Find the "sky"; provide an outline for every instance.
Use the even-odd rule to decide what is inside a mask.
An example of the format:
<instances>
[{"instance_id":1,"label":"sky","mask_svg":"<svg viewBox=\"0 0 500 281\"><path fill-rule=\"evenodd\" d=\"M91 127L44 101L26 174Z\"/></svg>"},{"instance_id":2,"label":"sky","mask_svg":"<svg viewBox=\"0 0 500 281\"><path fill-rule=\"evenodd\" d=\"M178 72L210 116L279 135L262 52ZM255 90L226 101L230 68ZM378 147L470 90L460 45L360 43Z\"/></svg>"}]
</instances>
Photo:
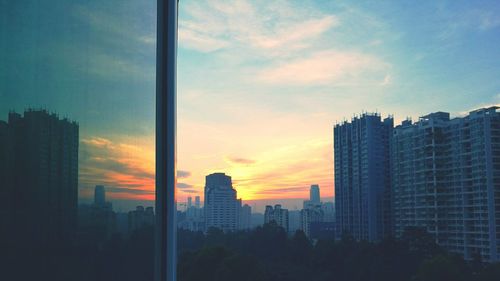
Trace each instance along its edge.
<instances>
[{"instance_id":1,"label":"sky","mask_svg":"<svg viewBox=\"0 0 500 281\"><path fill-rule=\"evenodd\" d=\"M182 203L189 196L203 196L204 177L213 172L224 172L231 176L239 197L260 209L265 202L285 202L285 206L292 208L307 197L310 184L319 184L326 201L334 197L333 176L333 125L363 112L378 112L384 117L391 113L397 123L408 117L415 119L430 112L445 110L458 117L473 109L500 103L500 3L496 1L293 1L223 1L181 0L179 5L177 166L178 170L177 200ZM42 8L41 1L0 1L0 39L0 120L5 120L9 110L23 111L27 107L43 107L80 122L80 196L82 201L90 199L96 184L105 184L108 196L118 208L127 208L135 204L150 204L154 197L154 129L156 1L76 1L54 0L53 9Z\"/></svg>"}]
</instances>

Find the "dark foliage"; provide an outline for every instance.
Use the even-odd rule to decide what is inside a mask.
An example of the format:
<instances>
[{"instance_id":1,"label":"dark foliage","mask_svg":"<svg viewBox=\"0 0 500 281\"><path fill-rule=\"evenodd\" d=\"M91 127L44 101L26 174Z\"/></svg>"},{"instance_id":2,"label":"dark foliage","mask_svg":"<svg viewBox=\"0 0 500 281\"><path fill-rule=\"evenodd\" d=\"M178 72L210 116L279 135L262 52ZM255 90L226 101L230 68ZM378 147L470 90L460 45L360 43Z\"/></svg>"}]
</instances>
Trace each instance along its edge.
<instances>
[{"instance_id":1,"label":"dark foliage","mask_svg":"<svg viewBox=\"0 0 500 281\"><path fill-rule=\"evenodd\" d=\"M265 225L248 232L224 233L215 229L209 230L207 235L181 230L179 232L179 241L197 241L183 247L184 243L179 243L178 281L214 280L230 280L323 281L430 281L438 280L477 281L500 280L500 264L485 264L479 261L465 262L461 257L447 253L437 246L430 235L418 228L411 228L406 231L401 240L387 239L379 243L357 242L348 236L342 237L341 241L323 240L312 242L300 231L289 237L277 225Z\"/></svg>"},{"instance_id":2,"label":"dark foliage","mask_svg":"<svg viewBox=\"0 0 500 281\"><path fill-rule=\"evenodd\" d=\"M357 242L345 235L340 241L322 240L311 242L300 230L289 238L281 227L269 224L250 231L231 233L224 233L217 229L211 229L206 233L178 230L178 281L272 281L430 281L437 280L476 281L500 281L500 264L485 264L479 258L466 262L459 256L448 254L437 246L428 234L418 229L409 229L401 240L387 239L379 243ZM2 267L0 280L107 280L154 280L154 236L153 227L143 227L128 237L113 235L108 239L98 243L80 240L75 245L32 245L12 243L14 247L4 246L0 262Z\"/></svg>"}]
</instances>

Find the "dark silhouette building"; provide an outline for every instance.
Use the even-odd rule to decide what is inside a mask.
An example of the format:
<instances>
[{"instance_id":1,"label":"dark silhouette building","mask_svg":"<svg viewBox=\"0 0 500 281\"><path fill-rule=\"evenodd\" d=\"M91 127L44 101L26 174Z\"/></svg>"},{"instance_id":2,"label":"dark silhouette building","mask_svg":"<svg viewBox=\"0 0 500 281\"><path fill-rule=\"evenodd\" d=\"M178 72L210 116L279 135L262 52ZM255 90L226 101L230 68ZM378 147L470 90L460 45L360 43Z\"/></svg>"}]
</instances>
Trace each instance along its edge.
<instances>
[{"instance_id":1,"label":"dark silhouette building","mask_svg":"<svg viewBox=\"0 0 500 281\"><path fill-rule=\"evenodd\" d=\"M105 193L105 189L104 186L100 185L98 185L95 187L94 198L94 204L100 206L101 206L105 205L106 201Z\"/></svg>"},{"instance_id":2,"label":"dark silhouette building","mask_svg":"<svg viewBox=\"0 0 500 281\"><path fill-rule=\"evenodd\" d=\"M0 122L0 193L2 229L8 229L9 234L15 236L15 241L20 241L27 246L31 241L41 246L52 241L59 244L71 241L74 237L76 229L77 213L78 157L79 135L79 127L77 123L59 117L44 110L30 110L24 111L24 116L13 112L9 113L8 122Z\"/></svg>"},{"instance_id":3,"label":"dark silhouette building","mask_svg":"<svg viewBox=\"0 0 500 281\"><path fill-rule=\"evenodd\" d=\"M137 210L129 211L128 216L128 229L129 235L132 234L139 229L146 227L149 227L154 225L155 217L155 215L153 207L148 207L144 208L143 206L137 206L136 209Z\"/></svg>"},{"instance_id":4,"label":"dark silhouette building","mask_svg":"<svg viewBox=\"0 0 500 281\"><path fill-rule=\"evenodd\" d=\"M90 205L83 204L79 206L78 213L78 239L80 243L83 241L93 244L102 244L114 234L117 232L117 223L116 214L113 210L112 202L106 202L106 195L105 187L101 185L97 185L95 188L94 197L94 203Z\"/></svg>"}]
</instances>

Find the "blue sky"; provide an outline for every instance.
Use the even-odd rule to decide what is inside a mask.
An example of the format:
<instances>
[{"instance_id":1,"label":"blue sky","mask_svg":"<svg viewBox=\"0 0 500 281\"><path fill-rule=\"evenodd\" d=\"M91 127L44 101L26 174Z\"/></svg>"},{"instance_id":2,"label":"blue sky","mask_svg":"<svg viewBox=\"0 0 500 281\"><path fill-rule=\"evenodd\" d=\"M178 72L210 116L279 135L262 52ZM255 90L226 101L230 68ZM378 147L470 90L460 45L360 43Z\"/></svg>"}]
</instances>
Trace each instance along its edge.
<instances>
[{"instance_id":1,"label":"blue sky","mask_svg":"<svg viewBox=\"0 0 500 281\"><path fill-rule=\"evenodd\" d=\"M178 93L178 167L180 171L178 197L181 202L189 195L202 195L205 175L219 170L232 175L240 196L246 199L305 198L310 184L319 183L325 196L333 197L333 124L365 111L379 111L382 115L393 114L397 122L409 116L415 118L433 111L447 111L456 116L476 108L500 103L500 2L493 1L224 1L181 0L179 4ZM20 111L29 106L46 108L80 122L80 195L89 199L95 183L109 186L110 198L142 200L152 199L154 184L154 108L155 74L155 1L77 1L54 0L50 9L41 1L0 1L0 119L5 119L9 109Z\"/></svg>"},{"instance_id":2,"label":"blue sky","mask_svg":"<svg viewBox=\"0 0 500 281\"><path fill-rule=\"evenodd\" d=\"M252 198L305 197L308 184L319 183L324 194L333 196L332 124L365 111L393 114L397 122L408 117L416 118L433 111L448 111L457 116L476 108L500 103L500 3L492 1L376 1L181 1L179 27L179 91L180 167L190 166L207 173L213 170L228 170L244 188L244 195ZM231 158L247 159L236 164ZM194 142L203 143L198 148Z\"/></svg>"}]
</instances>

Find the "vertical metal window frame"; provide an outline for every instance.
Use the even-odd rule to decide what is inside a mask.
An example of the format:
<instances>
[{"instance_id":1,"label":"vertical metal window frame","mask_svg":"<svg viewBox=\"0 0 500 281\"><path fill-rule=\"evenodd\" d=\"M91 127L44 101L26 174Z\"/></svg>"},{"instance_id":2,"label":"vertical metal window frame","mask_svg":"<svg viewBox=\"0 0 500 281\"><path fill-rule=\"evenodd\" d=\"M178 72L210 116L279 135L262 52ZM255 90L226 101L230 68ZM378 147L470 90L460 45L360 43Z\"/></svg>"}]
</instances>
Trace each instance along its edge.
<instances>
[{"instance_id":1,"label":"vertical metal window frame","mask_svg":"<svg viewBox=\"0 0 500 281\"><path fill-rule=\"evenodd\" d=\"M176 80L177 32L178 0L157 0L157 55L156 92L156 216L155 239L155 281L176 281L176 204L175 195L176 173Z\"/></svg>"}]
</instances>

